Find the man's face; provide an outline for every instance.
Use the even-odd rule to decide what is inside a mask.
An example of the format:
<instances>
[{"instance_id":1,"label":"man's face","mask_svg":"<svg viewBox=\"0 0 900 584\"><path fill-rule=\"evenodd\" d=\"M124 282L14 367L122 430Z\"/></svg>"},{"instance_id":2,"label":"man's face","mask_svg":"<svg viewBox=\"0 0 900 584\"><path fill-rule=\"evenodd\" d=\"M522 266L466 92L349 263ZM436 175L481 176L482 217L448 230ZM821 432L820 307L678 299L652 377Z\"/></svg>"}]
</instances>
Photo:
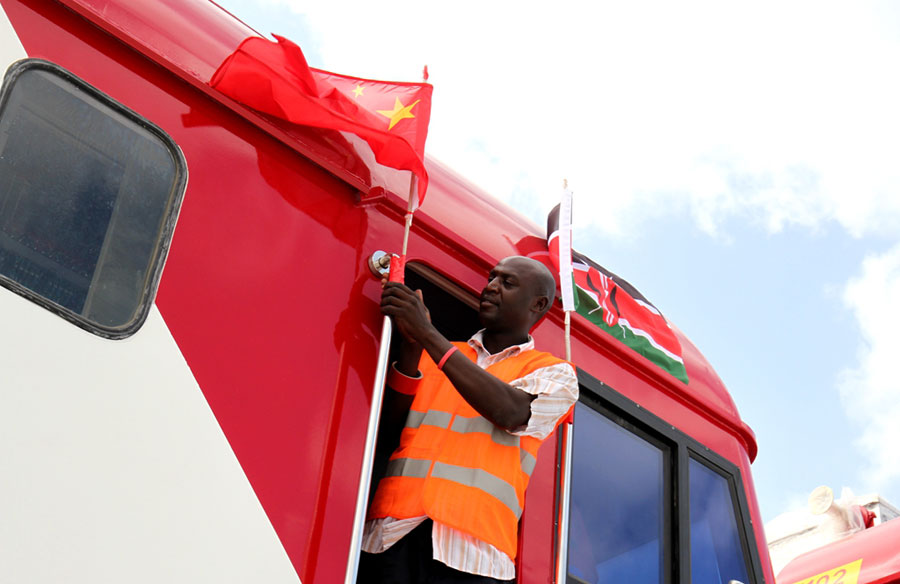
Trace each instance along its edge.
<instances>
[{"instance_id":1,"label":"man's face","mask_svg":"<svg viewBox=\"0 0 900 584\"><path fill-rule=\"evenodd\" d=\"M487 283L480 297L479 315L482 325L491 330L529 330L533 317L532 306L535 300L535 288L532 266L523 258L506 258L496 265L489 275Z\"/></svg>"}]
</instances>

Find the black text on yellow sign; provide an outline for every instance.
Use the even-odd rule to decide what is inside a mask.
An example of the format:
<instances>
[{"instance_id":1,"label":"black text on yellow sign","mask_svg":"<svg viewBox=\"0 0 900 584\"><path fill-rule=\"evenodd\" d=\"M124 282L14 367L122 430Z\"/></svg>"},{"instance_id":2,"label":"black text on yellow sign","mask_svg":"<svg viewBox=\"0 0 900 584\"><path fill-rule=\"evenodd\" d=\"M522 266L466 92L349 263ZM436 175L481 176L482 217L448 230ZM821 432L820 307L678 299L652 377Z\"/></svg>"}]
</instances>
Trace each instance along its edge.
<instances>
[{"instance_id":1,"label":"black text on yellow sign","mask_svg":"<svg viewBox=\"0 0 900 584\"><path fill-rule=\"evenodd\" d=\"M859 576L862 559L860 559L807 578L796 582L793 584L857 584Z\"/></svg>"}]
</instances>

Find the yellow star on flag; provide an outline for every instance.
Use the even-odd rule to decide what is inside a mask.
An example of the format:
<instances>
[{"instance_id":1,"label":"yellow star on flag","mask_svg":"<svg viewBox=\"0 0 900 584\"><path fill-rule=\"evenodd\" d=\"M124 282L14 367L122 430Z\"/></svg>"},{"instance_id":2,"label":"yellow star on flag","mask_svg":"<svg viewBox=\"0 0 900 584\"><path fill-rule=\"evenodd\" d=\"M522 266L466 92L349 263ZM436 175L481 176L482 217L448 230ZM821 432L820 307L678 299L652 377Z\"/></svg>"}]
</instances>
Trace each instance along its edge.
<instances>
[{"instance_id":1,"label":"yellow star on flag","mask_svg":"<svg viewBox=\"0 0 900 584\"><path fill-rule=\"evenodd\" d=\"M395 105L393 110L375 110L380 114L390 119L389 128L390 131L400 120L416 117L411 112L412 108L421 100L417 100L408 106L404 106L398 98L395 98Z\"/></svg>"},{"instance_id":2,"label":"yellow star on flag","mask_svg":"<svg viewBox=\"0 0 900 584\"><path fill-rule=\"evenodd\" d=\"M358 98L362 95L364 90L362 86L358 84L357 84L353 91L352 91L355 97Z\"/></svg>"}]
</instances>

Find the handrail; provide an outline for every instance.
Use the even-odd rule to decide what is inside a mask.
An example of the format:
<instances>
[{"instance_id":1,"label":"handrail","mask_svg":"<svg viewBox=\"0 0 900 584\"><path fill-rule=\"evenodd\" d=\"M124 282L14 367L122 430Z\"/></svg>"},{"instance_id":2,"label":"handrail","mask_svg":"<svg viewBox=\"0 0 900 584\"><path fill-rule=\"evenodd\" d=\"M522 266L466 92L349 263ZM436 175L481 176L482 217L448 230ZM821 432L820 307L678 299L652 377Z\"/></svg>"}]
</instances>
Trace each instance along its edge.
<instances>
[{"instance_id":1,"label":"handrail","mask_svg":"<svg viewBox=\"0 0 900 584\"><path fill-rule=\"evenodd\" d=\"M389 316L384 316L382 332L373 387L370 411L355 511L345 578L345 584L355 584L359 565L361 543L373 469L375 448L382 406L392 333L392 323Z\"/></svg>"},{"instance_id":2,"label":"handrail","mask_svg":"<svg viewBox=\"0 0 900 584\"><path fill-rule=\"evenodd\" d=\"M564 442L561 478L563 483L560 498L560 510L556 574L555 584L565 584L567 575L568 559L568 544L571 486L572 462L574 427L572 422L564 422L560 429L561 438Z\"/></svg>"}]
</instances>

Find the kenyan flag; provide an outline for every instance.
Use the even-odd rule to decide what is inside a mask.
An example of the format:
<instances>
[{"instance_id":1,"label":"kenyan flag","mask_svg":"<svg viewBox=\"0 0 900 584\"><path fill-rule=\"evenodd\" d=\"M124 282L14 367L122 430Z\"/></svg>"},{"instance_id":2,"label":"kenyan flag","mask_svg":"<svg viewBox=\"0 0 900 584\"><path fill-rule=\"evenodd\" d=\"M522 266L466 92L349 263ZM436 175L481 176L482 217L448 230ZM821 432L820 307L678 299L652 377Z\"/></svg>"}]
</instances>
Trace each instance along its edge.
<instances>
[{"instance_id":1,"label":"kenyan flag","mask_svg":"<svg viewBox=\"0 0 900 584\"><path fill-rule=\"evenodd\" d=\"M593 323L683 382L689 383L682 357L680 343L663 315L632 285L581 254L571 250L571 270L573 285L573 298L575 311ZM560 207L558 204L548 216L547 241L551 259L563 277L567 267L566 257L561 257L560 253L565 253L570 237L560 237ZM563 219L563 230L567 229L570 222ZM560 250L561 238L564 244Z\"/></svg>"}]
</instances>

